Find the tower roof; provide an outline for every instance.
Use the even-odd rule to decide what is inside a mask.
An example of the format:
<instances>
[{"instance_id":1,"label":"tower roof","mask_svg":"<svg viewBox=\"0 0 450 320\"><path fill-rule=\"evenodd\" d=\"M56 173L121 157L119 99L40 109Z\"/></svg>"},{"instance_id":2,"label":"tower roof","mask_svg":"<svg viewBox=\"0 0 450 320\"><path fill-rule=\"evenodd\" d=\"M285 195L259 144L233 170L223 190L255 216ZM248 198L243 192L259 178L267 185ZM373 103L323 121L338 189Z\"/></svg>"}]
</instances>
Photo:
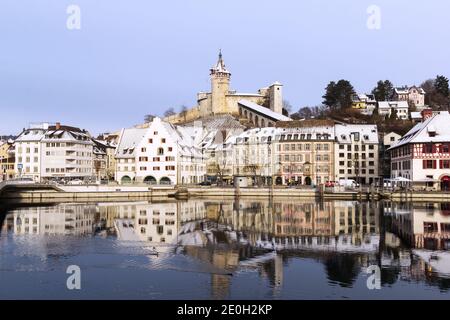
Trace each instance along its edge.
<instances>
[{"instance_id":1,"label":"tower roof","mask_svg":"<svg viewBox=\"0 0 450 320\"><path fill-rule=\"evenodd\" d=\"M230 75L231 73L227 70L224 62L223 59L221 50L220 49L217 63L211 68L211 74L221 73Z\"/></svg>"}]
</instances>

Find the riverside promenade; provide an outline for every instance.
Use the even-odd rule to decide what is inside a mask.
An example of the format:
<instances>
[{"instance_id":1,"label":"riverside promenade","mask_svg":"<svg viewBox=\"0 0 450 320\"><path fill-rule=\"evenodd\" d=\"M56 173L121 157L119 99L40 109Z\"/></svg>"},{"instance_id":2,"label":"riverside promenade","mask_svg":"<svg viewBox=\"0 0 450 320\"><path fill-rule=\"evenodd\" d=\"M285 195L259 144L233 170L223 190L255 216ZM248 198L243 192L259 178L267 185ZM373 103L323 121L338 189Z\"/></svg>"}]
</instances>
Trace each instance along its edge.
<instances>
[{"instance_id":1,"label":"riverside promenade","mask_svg":"<svg viewBox=\"0 0 450 320\"><path fill-rule=\"evenodd\" d=\"M210 186L183 186L161 185L60 185L38 184L10 184L0 186L0 201L6 201L16 203L36 203L69 202L128 201L133 200L162 201L170 199L186 200L192 198L228 199L233 198L252 198L256 199L273 198L317 198L325 200L359 200L363 201L372 200L376 201L382 199L399 202L450 202L450 192L400 191L380 190L367 188L358 190L350 190L342 188L284 187L279 186L267 187L251 187L241 188L228 186L224 187Z\"/></svg>"}]
</instances>

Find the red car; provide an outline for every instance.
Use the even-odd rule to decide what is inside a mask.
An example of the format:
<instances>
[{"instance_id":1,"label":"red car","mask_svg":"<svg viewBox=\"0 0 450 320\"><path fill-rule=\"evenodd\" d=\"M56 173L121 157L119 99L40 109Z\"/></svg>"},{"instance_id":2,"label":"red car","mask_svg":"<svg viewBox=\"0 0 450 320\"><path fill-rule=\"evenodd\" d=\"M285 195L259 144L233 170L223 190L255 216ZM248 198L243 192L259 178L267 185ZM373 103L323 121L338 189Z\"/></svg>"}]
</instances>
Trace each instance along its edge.
<instances>
[{"instance_id":1,"label":"red car","mask_svg":"<svg viewBox=\"0 0 450 320\"><path fill-rule=\"evenodd\" d=\"M325 183L325 187L334 187L337 183L334 181L328 181Z\"/></svg>"}]
</instances>

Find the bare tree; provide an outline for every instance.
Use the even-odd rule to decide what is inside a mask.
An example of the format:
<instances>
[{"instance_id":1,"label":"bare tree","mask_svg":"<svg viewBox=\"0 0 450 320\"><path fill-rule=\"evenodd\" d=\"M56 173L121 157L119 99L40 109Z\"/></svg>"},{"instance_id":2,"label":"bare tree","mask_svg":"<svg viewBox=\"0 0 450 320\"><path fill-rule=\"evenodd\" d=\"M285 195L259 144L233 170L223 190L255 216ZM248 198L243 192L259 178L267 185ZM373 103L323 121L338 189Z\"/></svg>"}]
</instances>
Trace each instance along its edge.
<instances>
[{"instance_id":1,"label":"bare tree","mask_svg":"<svg viewBox=\"0 0 450 320\"><path fill-rule=\"evenodd\" d=\"M164 117L169 117L174 115L177 113L173 110L175 109L171 107L164 112Z\"/></svg>"},{"instance_id":2,"label":"bare tree","mask_svg":"<svg viewBox=\"0 0 450 320\"><path fill-rule=\"evenodd\" d=\"M154 121L152 120L157 116L150 114L148 114L144 116L144 122L147 123Z\"/></svg>"},{"instance_id":3,"label":"bare tree","mask_svg":"<svg viewBox=\"0 0 450 320\"><path fill-rule=\"evenodd\" d=\"M186 122L186 118L187 116L188 110L187 106L183 105L182 105L180 109L180 114L184 119L185 123Z\"/></svg>"},{"instance_id":4,"label":"bare tree","mask_svg":"<svg viewBox=\"0 0 450 320\"><path fill-rule=\"evenodd\" d=\"M292 111L292 106L288 100L283 100L282 105L283 105L282 108L282 113L287 116L289 116L289 115Z\"/></svg>"}]
</instances>

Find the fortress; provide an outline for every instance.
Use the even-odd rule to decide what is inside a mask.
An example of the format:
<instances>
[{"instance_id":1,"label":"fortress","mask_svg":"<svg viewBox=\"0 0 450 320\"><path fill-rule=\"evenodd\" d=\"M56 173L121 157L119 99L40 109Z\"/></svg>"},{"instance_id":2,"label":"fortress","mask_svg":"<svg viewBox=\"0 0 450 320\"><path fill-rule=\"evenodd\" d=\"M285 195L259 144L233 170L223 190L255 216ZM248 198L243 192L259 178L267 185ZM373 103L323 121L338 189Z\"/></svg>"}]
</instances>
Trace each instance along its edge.
<instances>
[{"instance_id":1,"label":"fortress","mask_svg":"<svg viewBox=\"0 0 450 320\"><path fill-rule=\"evenodd\" d=\"M268 87L259 89L257 93L239 93L230 89L231 74L225 65L222 54L220 51L217 63L210 69L211 87L211 92L199 92L197 95L197 106L188 110L166 118L166 120L174 124L180 124L211 116L228 114L243 121L247 120L255 126L271 126L277 121L290 119L282 115L283 109L283 97L282 93L283 85L277 81Z\"/></svg>"}]
</instances>

